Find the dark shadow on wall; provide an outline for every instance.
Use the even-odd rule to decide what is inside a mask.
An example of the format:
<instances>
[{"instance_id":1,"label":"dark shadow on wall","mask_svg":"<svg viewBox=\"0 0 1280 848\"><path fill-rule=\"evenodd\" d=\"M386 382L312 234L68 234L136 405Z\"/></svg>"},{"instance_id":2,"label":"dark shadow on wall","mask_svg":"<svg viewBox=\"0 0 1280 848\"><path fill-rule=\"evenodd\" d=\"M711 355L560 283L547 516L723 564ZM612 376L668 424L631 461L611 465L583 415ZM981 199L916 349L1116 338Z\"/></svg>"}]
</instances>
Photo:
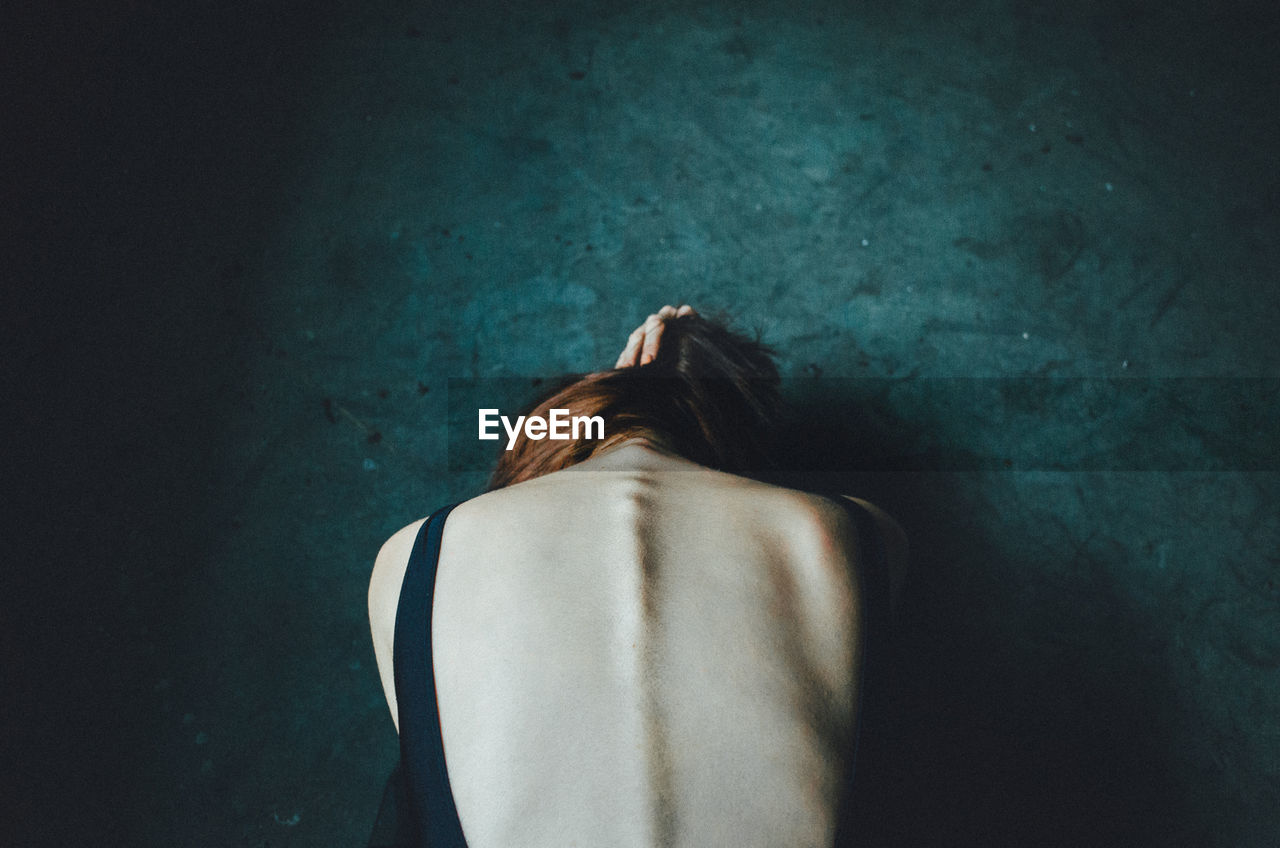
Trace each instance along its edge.
<instances>
[{"instance_id":1,"label":"dark shadow on wall","mask_svg":"<svg viewBox=\"0 0 1280 848\"><path fill-rule=\"evenodd\" d=\"M0 548L3 561L5 693L0 700L0 758L13 765L0 787L0 845L133 844L140 806L154 801L138 788L160 761L177 761L166 738L182 673L195 666L181 644L183 600L201 601L192 580L210 542L211 481L230 410L250 403L243 387L246 352L272 343L255 330L249 310L265 233L273 224L295 107L281 70L300 67L296 17L278 4L258 4L251 10L207 4L69 4L24 6L9 28L17 43L4 55L16 118L6 130L2 169L8 198L0 217L6 247L0 341L9 427L2 470L17 492Z\"/></svg>"},{"instance_id":2,"label":"dark shadow on wall","mask_svg":"<svg viewBox=\"0 0 1280 848\"><path fill-rule=\"evenodd\" d=\"M1050 596L1048 588L1036 589L1035 572L1055 573L1045 562L1012 562L1006 551L1019 548L1000 538L974 482L997 485L1001 472L978 475L921 470L919 461L902 459L907 448L900 438L911 426L879 411L841 414L842 400L815 391L793 404L793 417L780 436L781 471L760 476L785 485L853 494L884 507L903 525L911 540L911 569L890 651L892 669L876 691L868 691L858 755L855 804L858 844L902 846L1029 845L1045 846L1205 844L1207 828L1182 800L1171 753L1160 728L1175 695L1158 662L1148 662L1156 626L1137 617L1106 583L1104 563L1081 561L1082 552L1063 546L1081 577L1070 598ZM999 576L1019 571L1033 576L1016 588ZM855 468L859 463L876 471L822 473L823 468Z\"/></svg>"}]
</instances>

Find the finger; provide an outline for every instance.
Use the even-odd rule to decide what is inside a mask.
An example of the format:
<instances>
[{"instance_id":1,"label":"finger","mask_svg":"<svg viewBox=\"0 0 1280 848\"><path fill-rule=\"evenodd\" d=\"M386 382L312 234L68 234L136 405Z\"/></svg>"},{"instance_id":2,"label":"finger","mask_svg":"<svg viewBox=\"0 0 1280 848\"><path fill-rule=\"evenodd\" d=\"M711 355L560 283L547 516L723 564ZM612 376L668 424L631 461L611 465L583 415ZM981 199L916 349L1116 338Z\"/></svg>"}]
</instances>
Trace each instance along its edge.
<instances>
[{"instance_id":1,"label":"finger","mask_svg":"<svg viewBox=\"0 0 1280 848\"><path fill-rule=\"evenodd\" d=\"M643 351L640 358L640 364L643 365L653 361L657 353L661 336L665 325L659 322L653 329L646 333L643 346Z\"/></svg>"},{"instance_id":2,"label":"finger","mask_svg":"<svg viewBox=\"0 0 1280 848\"><path fill-rule=\"evenodd\" d=\"M680 306L676 313L677 317L682 317L688 315L697 315L696 311L689 305L685 304Z\"/></svg>"},{"instance_id":3,"label":"finger","mask_svg":"<svg viewBox=\"0 0 1280 848\"><path fill-rule=\"evenodd\" d=\"M678 314L676 308L670 305L664 305L658 312L657 314L660 319L665 319L674 317Z\"/></svg>"},{"instance_id":4,"label":"finger","mask_svg":"<svg viewBox=\"0 0 1280 848\"><path fill-rule=\"evenodd\" d=\"M629 335L627 343L620 355L614 368L622 368L632 366L636 364L636 360L644 338L644 329L642 325Z\"/></svg>"},{"instance_id":5,"label":"finger","mask_svg":"<svg viewBox=\"0 0 1280 848\"><path fill-rule=\"evenodd\" d=\"M618 358L618 368L626 368L627 365L635 365L636 356L640 354L640 348L641 342L644 342L644 327L636 327L627 338L626 346L622 348L622 353Z\"/></svg>"}]
</instances>

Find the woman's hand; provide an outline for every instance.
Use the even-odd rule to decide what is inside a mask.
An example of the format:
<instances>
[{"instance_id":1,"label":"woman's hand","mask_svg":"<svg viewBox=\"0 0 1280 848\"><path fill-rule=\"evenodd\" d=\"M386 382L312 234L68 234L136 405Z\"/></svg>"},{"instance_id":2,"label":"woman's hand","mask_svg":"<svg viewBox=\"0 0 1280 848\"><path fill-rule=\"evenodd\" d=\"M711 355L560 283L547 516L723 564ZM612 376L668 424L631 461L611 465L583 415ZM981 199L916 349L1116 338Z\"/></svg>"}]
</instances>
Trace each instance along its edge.
<instances>
[{"instance_id":1,"label":"woman's hand","mask_svg":"<svg viewBox=\"0 0 1280 848\"><path fill-rule=\"evenodd\" d=\"M649 315L643 324L630 334L626 345L618 359L615 368L622 368L646 364L652 361L656 356L665 321L670 318L698 314L690 305L682 305L678 308L666 304L656 313Z\"/></svg>"}]
</instances>

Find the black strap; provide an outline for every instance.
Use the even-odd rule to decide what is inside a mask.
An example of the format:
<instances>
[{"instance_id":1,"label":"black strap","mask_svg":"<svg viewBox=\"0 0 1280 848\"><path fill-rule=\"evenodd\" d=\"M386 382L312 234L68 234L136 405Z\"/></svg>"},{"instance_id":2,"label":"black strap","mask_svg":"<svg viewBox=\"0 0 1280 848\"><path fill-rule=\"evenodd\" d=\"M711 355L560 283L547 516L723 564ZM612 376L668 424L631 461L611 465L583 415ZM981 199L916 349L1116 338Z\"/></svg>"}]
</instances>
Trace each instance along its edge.
<instances>
[{"instance_id":1,"label":"black strap","mask_svg":"<svg viewBox=\"0 0 1280 848\"><path fill-rule=\"evenodd\" d=\"M415 541L405 573L396 617L393 656L393 670L398 711L401 759L410 798L411 815L416 824L414 830L430 848L465 848L465 841L447 774L435 687L431 642L431 622L435 580L445 519L457 503L438 509L423 524Z\"/></svg>"}]
</instances>

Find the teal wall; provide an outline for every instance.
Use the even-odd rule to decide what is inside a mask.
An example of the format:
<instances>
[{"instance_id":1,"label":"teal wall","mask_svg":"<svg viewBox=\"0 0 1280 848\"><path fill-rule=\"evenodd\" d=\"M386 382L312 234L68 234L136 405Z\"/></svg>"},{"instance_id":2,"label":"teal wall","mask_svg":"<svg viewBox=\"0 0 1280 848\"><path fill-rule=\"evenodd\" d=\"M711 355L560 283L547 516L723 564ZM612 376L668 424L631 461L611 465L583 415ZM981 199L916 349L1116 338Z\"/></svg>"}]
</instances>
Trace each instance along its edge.
<instances>
[{"instance_id":1,"label":"teal wall","mask_svg":"<svg viewBox=\"0 0 1280 848\"><path fill-rule=\"evenodd\" d=\"M448 379L544 378L611 365L631 328L664 302L724 312L774 345L799 417L790 470L880 502L908 528L915 550L886 721L867 760L869 831L891 845L1271 845L1280 822L1280 625L1276 326L1280 325L1275 24L1265 4L989 2L965 3L367 3L291 8L282 3L154 5L31 14L12 62L22 70L10 151L12 287L5 328L19 507L9 536L10 654L22 685L6 693L6 761L33 764L12 789L11 844L250 845L364 845L396 747L370 650L363 597L374 553L394 529L481 488L484 468L450 455Z\"/></svg>"}]
</instances>

